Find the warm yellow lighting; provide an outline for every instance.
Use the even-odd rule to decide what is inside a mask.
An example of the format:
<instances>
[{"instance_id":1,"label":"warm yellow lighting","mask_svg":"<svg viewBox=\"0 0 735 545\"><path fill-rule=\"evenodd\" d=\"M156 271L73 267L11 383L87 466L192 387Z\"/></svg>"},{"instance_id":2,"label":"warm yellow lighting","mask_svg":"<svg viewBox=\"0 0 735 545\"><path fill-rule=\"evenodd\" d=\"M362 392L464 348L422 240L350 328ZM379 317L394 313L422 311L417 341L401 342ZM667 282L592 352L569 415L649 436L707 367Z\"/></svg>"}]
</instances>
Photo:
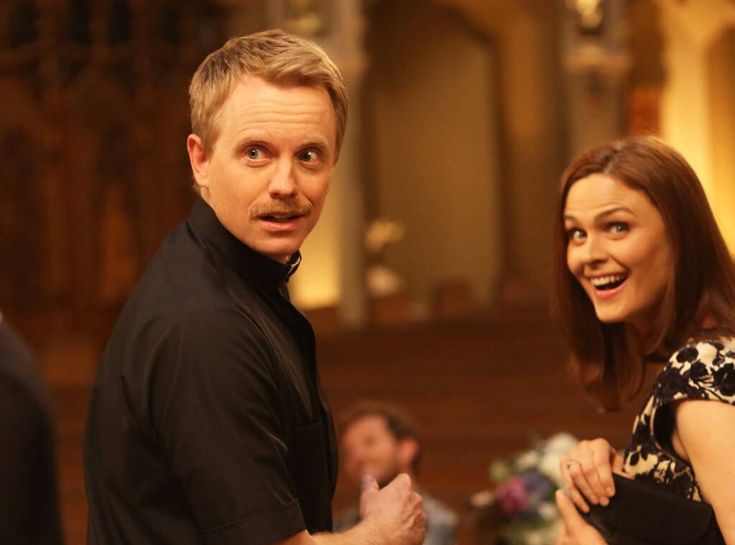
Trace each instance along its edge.
<instances>
[{"instance_id":1,"label":"warm yellow lighting","mask_svg":"<svg viewBox=\"0 0 735 545\"><path fill-rule=\"evenodd\" d=\"M338 213L339 187L333 186L328 197L319 222L307 239L301 249L303 260L297 272L289 282L289 288L291 299L296 306L304 310L335 306L339 300L340 294L340 255L339 251L341 226L341 219Z\"/></svg>"},{"instance_id":2,"label":"warm yellow lighting","mask_svg":"<svg viewBox=\"0 0 735 545\"><path fill-rule=\"evenodd\" d=\"M702 0L685 3L668 0L657 0L661 13L661 20L666 42L665 61L668 75L662 103L662 133L664 138L685 156L701 179L719 225L731 252L735 255L735 169L732 162L732 152L735 148L735 127L732 122L735 117L735 75L731 68L735 63L735 4L721 0Z\"/></svg>"}]
</instances>

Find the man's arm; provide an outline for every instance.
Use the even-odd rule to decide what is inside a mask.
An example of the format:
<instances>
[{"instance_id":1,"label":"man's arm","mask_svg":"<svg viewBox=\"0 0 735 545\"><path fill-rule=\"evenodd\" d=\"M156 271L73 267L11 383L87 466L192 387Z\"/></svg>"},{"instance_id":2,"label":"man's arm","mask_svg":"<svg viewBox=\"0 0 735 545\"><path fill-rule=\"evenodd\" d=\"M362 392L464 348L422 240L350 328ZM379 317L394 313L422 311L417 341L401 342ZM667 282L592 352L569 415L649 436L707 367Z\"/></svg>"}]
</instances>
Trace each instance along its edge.
<instances>
[{"instance_id":1,"label":"man's arm","mask_svg":"<svg viewBox=\"0 0 735 545\"><path fill-rule=\"evenodd\" d=\"M410 476L402 474L380 491L377 484L373 478L364 484L360 504L363 517L361 522L353 528L343 533L311 535L304 531L273 545L419 545L424 542L425 530L425 519L421 497L412 490Z\"/></svg>"}]
</instances>

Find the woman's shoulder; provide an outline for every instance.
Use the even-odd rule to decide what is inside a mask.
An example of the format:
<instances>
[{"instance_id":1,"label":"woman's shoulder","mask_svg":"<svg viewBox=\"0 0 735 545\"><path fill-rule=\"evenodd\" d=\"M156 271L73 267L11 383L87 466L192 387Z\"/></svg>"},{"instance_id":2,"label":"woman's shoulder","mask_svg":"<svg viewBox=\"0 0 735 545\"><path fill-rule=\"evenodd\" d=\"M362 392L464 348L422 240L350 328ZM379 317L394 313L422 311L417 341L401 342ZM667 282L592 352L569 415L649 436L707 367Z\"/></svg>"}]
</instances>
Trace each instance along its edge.
<instances>
[{"instance_id":1,"label":"woman's shoulder","mask_svg":"<svg viewBox=\"0 0 735 545\"><path fill-rule=\"evenodd\" d=\"M697 399L714 399L735 403L735 337L719 337L691 340L672 354L667 365L661 373L655 391L662 403L684 398Z\"/></svg>"},{"instance_id":2,"label":"woman's shoulder","mask_svg":"<svg viewBox=\"0 0 735 545\"><path fill-rule=\"evenodd\" d=\"M686 367L696 364L700 364L709 367L718 367L728 363L735 363L735 336L715 336L717 337L691 339L673 353L669 359L669 365L677 367Z\"/></svg>"}]
</instances>

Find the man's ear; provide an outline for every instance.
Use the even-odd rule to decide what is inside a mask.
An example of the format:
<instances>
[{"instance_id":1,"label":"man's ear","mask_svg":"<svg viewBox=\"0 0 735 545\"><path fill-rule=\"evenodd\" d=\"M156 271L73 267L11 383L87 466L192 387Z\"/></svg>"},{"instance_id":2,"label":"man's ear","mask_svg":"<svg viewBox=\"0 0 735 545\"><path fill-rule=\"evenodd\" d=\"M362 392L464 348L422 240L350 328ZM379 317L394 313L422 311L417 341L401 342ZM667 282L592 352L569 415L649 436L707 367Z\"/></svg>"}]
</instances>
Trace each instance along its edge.
<instances>
[{"instance_id":1,"label":"man's ear","mask_svg":"<svg viewBox=\"0 0 735 545\"><path fill-rule=\"evenodd\" d=\"M191 133L187 138L187 150L192 171L196 183L200 190L209 187L208 168L209 167L207 152L201 139L198 135Z\"/></svg>"},{"instance_id":2,"label":"man's ear","mask_svg":"<svg viewBox=\"0 0 735 545\"><path fill-rule=\"evenodd\" d=\"M401 439L398 443L398 455L401 466L401 471L411 471L412 469L413 463L419 453L419 442L414 438L408 437Z\"/></svg>"}]
</instances>

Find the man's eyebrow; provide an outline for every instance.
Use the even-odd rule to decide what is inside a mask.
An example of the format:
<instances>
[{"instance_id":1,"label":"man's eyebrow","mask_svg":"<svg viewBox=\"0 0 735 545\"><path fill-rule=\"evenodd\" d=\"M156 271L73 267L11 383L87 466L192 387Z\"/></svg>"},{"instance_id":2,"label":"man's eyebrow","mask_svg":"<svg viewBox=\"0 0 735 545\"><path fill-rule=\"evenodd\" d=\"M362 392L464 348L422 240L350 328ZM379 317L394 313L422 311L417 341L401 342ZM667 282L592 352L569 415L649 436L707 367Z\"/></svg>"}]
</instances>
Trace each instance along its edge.
<instances>
[{"instance_id":1,"label":"man's eyebrow","mask_svg":"<svg viewBox=\"0 0 735 545\"><path fill-rule=\"evenodd\" d=\"M321 136L313 135L315 136L310 135L304 138L304 143L299 147L305 148L312 147L325 148L325 149L329 147L329 143L327 139Z\"/></svg>"},{"instance_id":2,"label":"man's eyebrow","mask_svg":"<svg viewBox=\"0 0 735 545\"><path fill-rule=\"evenodd\" d=\"M272 140L272 136L267 131L257 130L252 130L250 131L245 131L237 135L236 140L237 146L241 146L249 144L264 144L268 143ZM305 135L302 142L298 147L303 149L304 148L314 147L328 149L329 147L329 140L321 135Z\"/></svg>"}]
</instances>

